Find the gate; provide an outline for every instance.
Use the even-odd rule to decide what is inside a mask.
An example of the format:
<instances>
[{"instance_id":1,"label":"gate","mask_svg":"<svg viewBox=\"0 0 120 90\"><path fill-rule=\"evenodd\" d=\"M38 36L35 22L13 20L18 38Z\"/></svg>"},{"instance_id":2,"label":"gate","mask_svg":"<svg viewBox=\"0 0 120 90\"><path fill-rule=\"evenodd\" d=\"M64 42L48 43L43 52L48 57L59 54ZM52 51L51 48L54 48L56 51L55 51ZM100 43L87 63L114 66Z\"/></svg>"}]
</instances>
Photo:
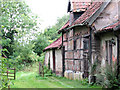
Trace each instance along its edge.
<instances>
[{"instance_id":1,"label":"gate","mask_svg":"<svg viewBox=\"0 0 120 90\"><path fill-rule=\"evenodd\" d=\"M15 80L16 78L16 69L14 68L8 68L7 71L7 77L10 81L10 79ZM11 77L12 77L12 78L11 79Z\"/></svg>"},{"instance_id":2,"label":"gate","mask_svg":"<svg viewBox=\"0 0 120 90\"><path fill-rule=\"evenodd\" d=\"M7 71L2 74L2 75L7 77L9 81L10 80L15 80L16 78L16 69L14 68L7 68Z\"/></svg>"}]
</instances>

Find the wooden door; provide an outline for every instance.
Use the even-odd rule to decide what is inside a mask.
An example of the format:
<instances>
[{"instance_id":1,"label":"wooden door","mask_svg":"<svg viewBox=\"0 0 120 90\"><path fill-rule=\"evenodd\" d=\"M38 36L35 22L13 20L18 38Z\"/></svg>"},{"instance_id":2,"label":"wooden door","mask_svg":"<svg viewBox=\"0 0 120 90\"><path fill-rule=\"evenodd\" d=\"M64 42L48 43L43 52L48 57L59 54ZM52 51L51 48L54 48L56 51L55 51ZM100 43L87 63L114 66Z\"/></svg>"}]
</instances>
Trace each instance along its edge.
<instances>
[{"instance_id":1,"label":"wooden door","mask_svg":"<svg viewBox=\"0 0 120 90\"><path fill-rule=\"evenodd\" d=\"M84 76L85 78L89 76L89 75L88 68L89 70L88 62L89 56L88 58L89 52L89 44L90 46L89 42L89 38L84 38L83 45L84 43L84 49L83 53L84 57L83 55L84 59Z\"/></svg>"},{"instance_id":2,"label":"wooden door","mask_svg":"<svg viewBox=\"0 0 120 90\"><path fill-rule=\"evenodd\" d=\"M53 73L55 73L55 67L56 69L55 64L55 50L53 50Z\"/></svg>"},{"instance_id":3,"label":"wooden door","mask_svg":"<svg viewBox=\"0 0 120 90\"><path fill-rule=\"evenodd\" d=\"M63 45L62 50L62 76L64 76L65 68L65 47Z\"/></svg>"}]
</instances>

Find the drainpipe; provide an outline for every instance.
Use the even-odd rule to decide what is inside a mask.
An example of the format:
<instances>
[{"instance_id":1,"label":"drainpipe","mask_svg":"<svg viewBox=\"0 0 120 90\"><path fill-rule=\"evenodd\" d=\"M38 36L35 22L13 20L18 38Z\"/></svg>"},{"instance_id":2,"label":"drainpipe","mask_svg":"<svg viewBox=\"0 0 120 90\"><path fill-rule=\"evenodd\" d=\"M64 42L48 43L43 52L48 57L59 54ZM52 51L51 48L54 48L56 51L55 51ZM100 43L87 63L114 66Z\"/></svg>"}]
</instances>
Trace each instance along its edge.
<instances>
[{"instance_id":1,"label":"drainpipe","mask_svg":"<svg viewBox=\"0 0 120 90\"><path fill-rule=\"evenodd\" d=\"M92 61L92 27L90 25L90 44L89 53L90 65L91 67Z\"/></svg>"},{"instance_id":2,"label":"drainpipe","mask_svg":"<svg viewBox=\"0 0 120 90\"><path fill-rule=\"evenodd\" d=\"M120 54L119 50L120 52L119 47L119 35L117 38L117 49L118 47L117 52L117 78L118 80L119 72L119 54Z\"/></svg>"},{"instance_id":3,"label":"drainpipe","mask_svg":"<svg viewBox=\"0 0 120 90\"><path fill-rule=\"evenodd\" d=\"M63 45L63 31L62 33L62 75L64 78L65 66L65 50L64 52L65 48Z\"/></svg>"},{"instance_id":4,"label":"drainpipe","mask_svg":"<svg viewBox=\"0 0 120 90\"><path fill-rule=\"evenodd\" d=\"M117 76L116 76L118 80L119 74L120 71L118 70L120 69L119 64L119 57L120 51L119 46L120 48L119 42L120 44L119 39L119 35L116 35L114 31L114 35L116 36L117 40Z\"/></svg>"}]
</instances>

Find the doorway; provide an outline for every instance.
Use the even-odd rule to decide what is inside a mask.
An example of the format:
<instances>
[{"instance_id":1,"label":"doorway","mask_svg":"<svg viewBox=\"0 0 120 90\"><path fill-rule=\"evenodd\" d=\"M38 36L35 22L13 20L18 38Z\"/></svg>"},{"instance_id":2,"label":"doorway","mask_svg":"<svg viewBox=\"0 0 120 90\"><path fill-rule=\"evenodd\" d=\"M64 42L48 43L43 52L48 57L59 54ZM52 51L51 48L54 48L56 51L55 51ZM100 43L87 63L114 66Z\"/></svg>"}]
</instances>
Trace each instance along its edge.
<instances>
[{"instance_id":1,"label":"doorway","mask_svg":"<svg viewBox=\"0 0 120 90\"><path fill-rule=\"evenodd\" d=\"M55 68L56 70L55 65L55 50L53 50L53 73L55 73Z\"/></svg>"}]
</instances>

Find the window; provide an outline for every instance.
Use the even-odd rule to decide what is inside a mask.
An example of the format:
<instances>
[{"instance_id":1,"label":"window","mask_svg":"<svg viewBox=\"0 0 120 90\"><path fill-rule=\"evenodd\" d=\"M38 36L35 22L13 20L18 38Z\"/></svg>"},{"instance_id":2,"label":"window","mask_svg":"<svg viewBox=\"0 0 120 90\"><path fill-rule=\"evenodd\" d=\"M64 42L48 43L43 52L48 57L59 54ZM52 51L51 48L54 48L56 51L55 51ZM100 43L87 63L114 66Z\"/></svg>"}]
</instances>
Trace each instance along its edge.
<instances>
[{"instance_id":1,"label":"window","mask_svg":"<svg viewBox=\"0 0 120 90\"><path fill-rule=\"evenodd\" d=\"M82 12L74 12L74 20L78 19L84 12L85 11L80 11ZM80 10L79 8L78 10Z\"/></svg>"},{"instance_id":2,"label":"window","mask_svg":"<svg viewBox=\"0 0 120 90\"><path fill-rule=\"evenodd\" d=\"M74 41L74 50L76 50L76 38Z\"/></svg>"},{"instance_id":3,"label":"window","mask_svg":"<svg viewBox=\"0 0 120 90\"><path fill-rule=\"evenodd\" d=\"M82 42L84 42L84 50L88 50L89 48L89 41L90 40L86 39Z\"/></svg>"},{"instance_id":4,"label":"window","mask_svg":"<svg viewBox=\"0 0 120 90\"><path fill-rule=\"evenodd\" d=\"M109 62L107 63L111 65L112 63L112 49L113 45L111 40L107 41L105 41L106 47L106 61Z\"/></svg>"},{"instance_id":5,"label":"window","mask_svg":"<svg viewBox=\"0 0 120 90\"><path fill-rule=\"evenodd\" d=\"M106 49L106 60L108 63L108 51L109 53L108 48L108 41L105 41Z\"/></svg>"}]
</instances>

